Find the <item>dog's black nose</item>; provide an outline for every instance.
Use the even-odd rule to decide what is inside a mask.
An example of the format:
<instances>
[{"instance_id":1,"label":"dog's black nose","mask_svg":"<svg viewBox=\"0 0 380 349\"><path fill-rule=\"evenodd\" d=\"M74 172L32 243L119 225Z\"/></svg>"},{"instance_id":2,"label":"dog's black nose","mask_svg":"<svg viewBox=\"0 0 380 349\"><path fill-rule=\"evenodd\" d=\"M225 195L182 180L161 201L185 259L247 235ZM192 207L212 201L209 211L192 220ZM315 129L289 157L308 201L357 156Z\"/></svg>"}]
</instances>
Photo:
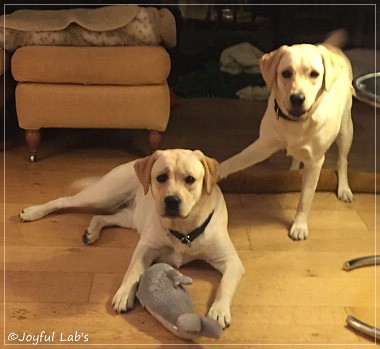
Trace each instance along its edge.
<instances>
[{"instance_id":1,"label":"dog's black nose","mask_svg":"<svg viewBox=\"0 0 380 349\"><path fill-rule=\"evenodd\" d=\"M300 93L296 93L298 94L292 94L290 97L290 99L292 106L297 107L301 107L305 100L305 98L304 94Z\"/></svg>"},{"instance_id":2,"label":"dog's black nose","mask_svg":"<svg viewBox=\"0 0 380 349\"><path fill-rule=\"evenodd\" d=\"M175 195L171 195L173 196L167 196L165 199L165 203L167 212L172 213L178 213L180 202L181 204L181 199L177 196Z\"/></svg>"}]
</instances>

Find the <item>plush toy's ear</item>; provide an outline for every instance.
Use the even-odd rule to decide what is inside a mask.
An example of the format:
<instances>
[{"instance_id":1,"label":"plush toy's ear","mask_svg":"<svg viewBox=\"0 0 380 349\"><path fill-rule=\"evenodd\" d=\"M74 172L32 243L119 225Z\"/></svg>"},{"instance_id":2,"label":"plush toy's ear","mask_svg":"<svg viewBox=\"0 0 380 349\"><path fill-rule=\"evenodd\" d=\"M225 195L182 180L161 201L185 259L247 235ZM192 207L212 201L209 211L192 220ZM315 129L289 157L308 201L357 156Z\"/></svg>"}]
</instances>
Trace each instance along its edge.
<instances>
[{"instance_id":1,"label":"plush toy's ear","mask_svg":"<svg viewBox=\"0 0 380 349\"><path fill-rule=\"evenodd\" d=\"M324 76L323 81L325 91L329 91L339 75L341 70L340 60L338 56L322 45L317 46L321 54L323 62L324 68Z\"/></svg>"},{"instance_id":2,"label":"plush toy's ear","mask_svg":"<svg viewBox=\"0 0 380 349\"><path fill-rule=\"evenodd\" d=\"M280 59L282 56L286 47L288 46L284 45L279 48L269 53L265 54L260 58L259 63L261 72L264 80L269 90L271 90L275 81L277 73L277 69Z\"/></svg>"},{"instance_id":3,"label":"plush toy's ear","mask_svg":"<svg viewBox=\"0 0 380 349\"><path fill-rule=\"evenodd\" d=\"M216 184L219 178L219 163L214 159L206 156L199 150L195 150L194 152L200 160L205 170L204 184L205 184L207 194L211 194L213 186Z\"/></svg>"},{"instance_id":4,"label":"plush toy's ear","mask_svg":"<svg viewBox=\"0 0 380 349\"><path fill-rule=\"evenodd\" d=\"M193 282L191 278L181 273L176 269L173 268L167 271L166 270L166 274L169 279L172 280L173 284L173 285L176 289L178 286L189 285Z\"/></svg>"},{"instance_id":5,"label":"plush toy's ear","mask_svg":"<svg viewBox=\"0 0 380 349\"><path fill-rule=\"evenodd\" d=\"M141 159L136 160L134 167L137 176L143 186L144 190L144 193L147 194L149 190L151 179L151 172L153 165L156 160L158 156L158 151L157 151L151 155Z\"/></svg>"}]
</instances>

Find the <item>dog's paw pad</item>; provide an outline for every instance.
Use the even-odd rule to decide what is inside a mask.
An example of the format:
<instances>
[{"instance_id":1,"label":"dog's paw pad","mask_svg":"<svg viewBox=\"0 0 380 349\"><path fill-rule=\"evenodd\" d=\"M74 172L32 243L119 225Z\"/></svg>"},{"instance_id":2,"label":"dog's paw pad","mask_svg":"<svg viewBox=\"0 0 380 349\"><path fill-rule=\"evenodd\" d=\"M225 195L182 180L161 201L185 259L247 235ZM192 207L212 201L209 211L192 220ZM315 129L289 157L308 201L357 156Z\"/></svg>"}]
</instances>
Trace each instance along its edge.
<instances>
[{"instance_id":1,"label":"dog's paw pad","mask_svg":"<svg viewBox=\"0 0 380 349\"><path fill-rule=\"evenodd\" d=\"M353 195L352 191L348 188L349 189L339 189L338 192L338 198L342 201L346 203L351 203L353 200Z\"/></svg>"},{"instance_id":2,"label":"dog's paw pad","mask_svg":"<svg viewBox=\"0 0 380 349\"><path fill-rule=\"evenodd\" d=\"M221 305L213 304L209 311L207 316L213 319L219 323L223 329L224 329L230 326L231 322L231 316L229 307L224 307Z\"/></svg>"},{"instance_id":3,"label":"dog's paw pad","mask_svg":"<svg viewBox=\"0 0 380 349\"><path fill-rule=\"evenodd\" d=\"M289 235L290 238L295 241L304 240L308 238L308 228L306 224L296 224L294 223L291 228L288 235Z\"/></svg>"}]
</instances>

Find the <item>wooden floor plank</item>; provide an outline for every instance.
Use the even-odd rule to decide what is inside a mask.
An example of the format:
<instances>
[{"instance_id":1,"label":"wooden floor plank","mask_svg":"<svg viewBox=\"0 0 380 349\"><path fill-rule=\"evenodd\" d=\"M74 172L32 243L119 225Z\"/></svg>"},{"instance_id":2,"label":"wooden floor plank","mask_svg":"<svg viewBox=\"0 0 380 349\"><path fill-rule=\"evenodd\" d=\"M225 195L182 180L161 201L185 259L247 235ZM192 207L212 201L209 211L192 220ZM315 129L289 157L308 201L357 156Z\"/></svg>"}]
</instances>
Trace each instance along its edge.
<instances>
[{"instance_id":1,"label":"wooden floor plank","mask_svg":"<svg viewBox=\"0 0 380 349\"><path fill-rule=\"evenodd\" d=\"M92 272L96 271L100 272L119 273L125 272L134 249L134 246L123 248L107 248L92 246L83 246L83 243L81 247L73 247L23 246L6 246L6 252L7 270L12 271L27 271L68 272L72 271L77 272Z\"/></svg>"},{"instance_id":2,"label":"wooden floor plank","mask_svg":"<svg viewBox=\"0 0 380 349\"><path fill-rule=\"evenodd\" d=\"M13 302L58 303L83 303L88 301L88 295L90 291L93 275L92 273L79 273L31 272L16 272L6 271L5 276L6 292L5 297L8 302Z\"/></svg>"}]
</instances>

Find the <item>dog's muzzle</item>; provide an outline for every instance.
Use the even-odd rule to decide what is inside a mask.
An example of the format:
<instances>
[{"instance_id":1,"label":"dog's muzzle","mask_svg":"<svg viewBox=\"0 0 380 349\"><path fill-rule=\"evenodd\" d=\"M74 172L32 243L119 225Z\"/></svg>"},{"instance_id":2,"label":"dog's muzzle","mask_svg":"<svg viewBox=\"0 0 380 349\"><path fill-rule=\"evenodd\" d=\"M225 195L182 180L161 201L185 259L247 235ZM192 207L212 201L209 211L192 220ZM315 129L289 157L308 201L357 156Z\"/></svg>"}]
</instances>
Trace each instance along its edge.
<instances>
[{"instance_id":1,"label":"dog's muzzle","mask_svg":"<svg viewBox=\"0 0 380 349\"><path fill-rule=\"evenodd\" d=\"M290 116L297 118L301 117L305 112L304 107L305 95L301 93L295 93L290 96L290 101L291 107L289 111Z\"/></svg>"},{"instance_id":2,"label":"dog's muzzle","mask_svg":"<svg viewBox=\"0 0 380 349\"><path fill-rule=\"evenodd\" d=\"M172 196L167 196L164 201L165 205L165 215L168 216L178 216L180 215L180 211L181 199L179 196L175 195L170 195Z\"/></svg>"}]
</instances>

